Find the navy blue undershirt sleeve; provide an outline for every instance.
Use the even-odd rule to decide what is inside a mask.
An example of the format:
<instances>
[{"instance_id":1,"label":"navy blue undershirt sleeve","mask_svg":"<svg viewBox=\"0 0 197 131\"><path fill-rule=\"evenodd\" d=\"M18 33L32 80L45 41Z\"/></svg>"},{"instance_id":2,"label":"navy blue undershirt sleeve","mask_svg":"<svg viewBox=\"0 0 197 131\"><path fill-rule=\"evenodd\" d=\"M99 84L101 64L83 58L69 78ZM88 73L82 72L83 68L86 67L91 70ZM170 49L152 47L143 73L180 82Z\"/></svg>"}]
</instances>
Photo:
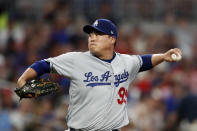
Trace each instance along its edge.
<instances>
[{"instance_id":1,"label":"navy blue undershirt sleeve","mask_svg":"<svg viewBox=\"0 0 197 131\"><path fill-rule=\"evenodd\" d=\"M41 61L38 61L31 65L30 68L34 69L36 72L38 77L39 76L40 76L46 73L50 73L50 63L44 60L39 60Z\"/></svg>"},{"instance_id":2,"label":"navy blue undershirt sleeve","mask_svg":"<svg viewBox=\"0 0 197 131\"><path fill-rule=\"evenodd\" d=\"M152 60L152 54L146 54L148 55L143 55L139 56L142 58L142 63L143 63L139 71L140 72L152 69L153 67L152 62L151 58Z\"/></svg>"}]
</instances>

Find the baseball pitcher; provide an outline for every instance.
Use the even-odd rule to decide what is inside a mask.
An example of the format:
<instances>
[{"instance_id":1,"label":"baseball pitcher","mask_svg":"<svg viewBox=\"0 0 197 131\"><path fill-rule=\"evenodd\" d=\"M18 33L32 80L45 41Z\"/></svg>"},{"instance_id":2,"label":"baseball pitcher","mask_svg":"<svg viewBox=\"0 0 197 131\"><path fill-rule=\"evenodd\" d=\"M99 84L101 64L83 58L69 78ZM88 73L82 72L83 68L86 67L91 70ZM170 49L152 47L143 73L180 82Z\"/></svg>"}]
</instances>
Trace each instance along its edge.
<instances>
[{"instance_id":1,"label":"baseball pitcher","mask_svg":"<svg viewBox=\"0 0 197 131\"><path fill-rule=\"evenodd\" d=\"M19 88L23 87L27 81L33 79L46 73L56 73L70 79L69 99L70 97L68 112L66 118L68 127L70 131L81 131L85 130L92 131L118 131L122 127L126 126L129 122L126 108L127 100L128 86L135 78L139 72L148 70L165 61L170 62L180 61L181 57L181 51L177 48L168 50L167 52L159 54L145 55L140 56L136 55L119 54L114 50L118 36L117 28L110 20L104 19L98 19L91 25L85 25L82 30L89 35L88 40L88 45L89 51L85 52L71 52L63 54L59 56L38 61L33 64L22 74L17 83Z\"/></svg>"}]
</instances>

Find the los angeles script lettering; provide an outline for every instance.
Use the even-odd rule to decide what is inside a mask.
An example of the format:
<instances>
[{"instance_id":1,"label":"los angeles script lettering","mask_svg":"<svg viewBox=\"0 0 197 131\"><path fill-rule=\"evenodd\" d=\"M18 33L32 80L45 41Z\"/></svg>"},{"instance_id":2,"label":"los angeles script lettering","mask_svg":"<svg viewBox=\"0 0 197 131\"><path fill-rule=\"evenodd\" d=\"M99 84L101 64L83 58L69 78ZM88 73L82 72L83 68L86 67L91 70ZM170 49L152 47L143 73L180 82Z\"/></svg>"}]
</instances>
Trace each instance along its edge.
<instances>
[{"instance_id":1,"label":"los angeles script lettering","mask_svg":"<svg viewBox=\"0 0 197 131\"><path fill-rule=\"evenodd\" d=\"M91 86L92 87L100 85L111 85L110 81L109 83L109 78L113 75L110 75L110 71L106 71L106 72L99 76L97 75L95 75L91 72L86 73L84 74L85 78L84 82L89 84L85 85L87 86ZM114 75L115 79L114 85L117 87L119 86L119 84L124 82L127 81L128 77L129 77L129 73L128 72L124 70L124 72L120 74Z\"/></svg>"}]
</instances>

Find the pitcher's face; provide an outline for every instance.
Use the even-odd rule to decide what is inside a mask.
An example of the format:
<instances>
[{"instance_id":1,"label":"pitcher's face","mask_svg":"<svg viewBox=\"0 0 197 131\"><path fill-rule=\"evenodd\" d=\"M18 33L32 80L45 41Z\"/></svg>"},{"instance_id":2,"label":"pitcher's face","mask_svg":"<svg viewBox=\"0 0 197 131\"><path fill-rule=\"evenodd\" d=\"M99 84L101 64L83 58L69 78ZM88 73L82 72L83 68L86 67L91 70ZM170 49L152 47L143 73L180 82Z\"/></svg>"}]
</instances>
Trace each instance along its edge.
<instances>
[{"instance_id":1,"label":"pitcher's face","mask_svg":"<svg viewBox=\"0 0 197 131\"><path fill-rule=\"evenodd\" d=\"M89 35L88 40L88 47L91 53L97 56L98 55L106 51L106 50L110 50L112 49L114 45L112 39L114 39L110 36L101 32L94 30L96 31L92 31Z\"/></svg>"}]
</instances>

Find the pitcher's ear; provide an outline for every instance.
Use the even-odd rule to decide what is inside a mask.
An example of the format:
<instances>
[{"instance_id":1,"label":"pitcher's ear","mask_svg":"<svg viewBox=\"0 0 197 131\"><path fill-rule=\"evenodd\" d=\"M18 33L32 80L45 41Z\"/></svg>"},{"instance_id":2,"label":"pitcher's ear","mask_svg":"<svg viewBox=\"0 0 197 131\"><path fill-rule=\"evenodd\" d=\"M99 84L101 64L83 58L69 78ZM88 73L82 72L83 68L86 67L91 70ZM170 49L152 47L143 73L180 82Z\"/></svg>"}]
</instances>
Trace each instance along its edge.
<instances>
[{"instance_id":1,"label":"pitcher's ear","mask_svg":"<svg viewBox=\"0 0 197 131\"><path fill-rule=\"evenodd\" d=\"M116 42L116 38L112 36L111 35L112 43L115 43Z\"/></svg>"}]
</instances>

